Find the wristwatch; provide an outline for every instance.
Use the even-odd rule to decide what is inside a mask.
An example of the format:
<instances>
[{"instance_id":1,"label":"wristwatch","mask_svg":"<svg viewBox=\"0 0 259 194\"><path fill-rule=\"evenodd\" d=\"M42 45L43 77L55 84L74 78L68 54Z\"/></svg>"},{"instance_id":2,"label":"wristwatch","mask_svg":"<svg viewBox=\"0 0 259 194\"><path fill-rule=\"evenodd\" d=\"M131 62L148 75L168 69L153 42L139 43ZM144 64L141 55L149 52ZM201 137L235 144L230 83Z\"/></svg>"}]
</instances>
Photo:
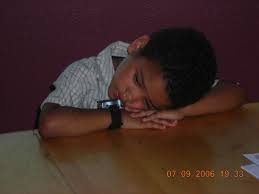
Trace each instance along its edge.
<instances>
[{"instance_id":1,"label":"wristwatch","mask_svg":"<svg viewBox=\"0 0 259 194\"><path fill-rule=\"evenodd\" d=\"M120 108L117 106L113 105L108 108L110 112L111 116L111 119L112 121L109 127L107 128L110 130L112 130L120 128L123 123L122 122L122 117Z\"/></svg>"},{"instance_id":2,"label":"wristwatch","mask_svg":"<svg viewBox=\"0 0 259 194\"><path fill-rule=\"evenodd\" d=\"M118 99L115 99L111 100L103 100L97 101L97 108L100 109L108 109L111 115L111 119L112 121L108 128L110 130L116 129L120 128L123 123L122 122L121 108L122 109L124 108L123 105L122 101Z\"/></svg>"}]
</instances>

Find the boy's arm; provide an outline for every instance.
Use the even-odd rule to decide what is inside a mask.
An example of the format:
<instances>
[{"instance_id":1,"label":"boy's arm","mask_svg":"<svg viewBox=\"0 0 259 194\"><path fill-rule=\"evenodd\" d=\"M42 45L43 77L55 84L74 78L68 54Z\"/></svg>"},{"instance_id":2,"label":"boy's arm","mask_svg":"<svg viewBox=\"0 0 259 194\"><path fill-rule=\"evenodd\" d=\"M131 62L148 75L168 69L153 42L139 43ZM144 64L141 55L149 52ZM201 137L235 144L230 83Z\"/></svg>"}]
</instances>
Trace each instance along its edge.
<instances>
[{"instance_id":1,"label":"boy's arm","mask_svg":"<svg viewBox=\"0 0 259 194\"><path fill-rule=\"evenodd\" d=\"M219 83L214 87L204 96L198 101L193 104L174 110L152 111L144 111L132 113L131 116L134 118L142 118L143 121L148 121L155 120L159 123L163 122L163 120L179 120L187 116L205 115L206 114L221 112L231 110L240 106L245 102L245 93L243 89L239 85L235 83L224 81L219 81ZM130 111L135 111L133 110L127 110Z\"/></svg>"},{"instance_id":2,"label":"boy's arm","mask_svg":"<svg viewBox=\"0 0 259 194\"><path fill-rule=\"evenodd\" d=\"M221 112L231 110L240 106L244 103L246 98L244 90L237 84L232 82L223 81L219 81L219 83L214 87L204 96L198 101L195 103L179 109L183 114L185 116L191 116L207 114Z\"/></svg>"},{"instance_id":3,"label":"boy's arm","mask_svg":"<svg viewBox=\"0 0 259 194\"><path fill-rule=\"evenodd\" d=\"M76 108L70 107L63 107L58 104L52 103L45 103L40 114L39 125L39 130L40 134L44 137L69 136L81 135L102 129L108 128L109 124L111 123L111 119L108 111L99 111L83 109Z\"/></svg>"},{"instance_id":4,"label":"boy's arm","mask_svg":"<svg viewBox=\"0 0 259 194\"><path fill-rule=\"evenodd\" d=\"M82 109L70 107L63 107L58 104L52 103L45 103L40 114L39 125L39 133L44 137L49 138L47 137L68 136L75 136L87 134L91 132L96 131L107 129L111 122L111 118L109 110L87 109ZM120 128L128 128L132 129L137 128L149 128L164 129L165 127L164 125L152 122L153 121L144 123L138 119L134 119L130 117L128 112L122 110L122 120L123 124Z\"/></svg>"}]
</instances>

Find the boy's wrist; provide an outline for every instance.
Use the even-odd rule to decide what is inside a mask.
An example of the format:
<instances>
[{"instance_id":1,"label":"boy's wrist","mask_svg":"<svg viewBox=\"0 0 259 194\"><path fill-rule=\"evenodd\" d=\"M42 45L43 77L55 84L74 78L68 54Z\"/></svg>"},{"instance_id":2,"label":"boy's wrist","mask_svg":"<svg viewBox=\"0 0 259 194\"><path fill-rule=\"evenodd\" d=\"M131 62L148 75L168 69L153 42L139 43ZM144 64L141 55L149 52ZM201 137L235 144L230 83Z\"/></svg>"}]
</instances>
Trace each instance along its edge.
<instances>
[{"instance_id":1,"label":"boy's wrist","mask_svg":"<svg viewBox=\"0 0 259 194\"><path fill-rule=\"evenodd\" d=\"M134 129L141 128L142 128L141 122L138 119L130 117L130 113L124 110L121 110L122 121L122 125L121 128L131 129L136 128Z\"/></svg>"},{"instance_id":2,"label":"boy's wrist","mask_svg":"<svg viewBox=\"0 0 259 194\"><path fill-rule=\"evenodd\" d=\"M122 124L121 128L126 128L128 121L129 113L127 111L123 110L121 110L121 114Z\"/></svg>"},{"instance_id":3,"label":"boy's wrist","mask_svg":"<svg viewBox=\"0 0 259 194\"><path fill-rule=\"evenodd\" d=\"M185 107L179 108L175 110L179 118L182 119L186 116L188 116L189 107L187 106Z\"/></svg>"}]
</instances>

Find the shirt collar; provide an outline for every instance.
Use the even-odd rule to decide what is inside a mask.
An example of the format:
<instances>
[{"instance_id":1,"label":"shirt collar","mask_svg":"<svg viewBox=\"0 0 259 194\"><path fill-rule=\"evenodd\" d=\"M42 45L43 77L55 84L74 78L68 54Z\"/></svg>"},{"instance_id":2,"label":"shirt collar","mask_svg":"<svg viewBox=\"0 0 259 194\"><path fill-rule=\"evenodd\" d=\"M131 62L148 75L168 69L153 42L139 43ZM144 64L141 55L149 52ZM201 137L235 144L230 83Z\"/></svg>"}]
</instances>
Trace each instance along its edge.
<instances>
[{"instance_id":1,"label":"shirt collar","mask_svg":"<svg viewBox=\"0 0 259 194\"><path fill-rule=\"evenodd\" d=\"M112 56L121 57L126 57L128 56L127 49L129 45L130 44L121 41L117 41L117 42L112 43L109 45L104 49L97 55L97 64L99 65L102 76L105 82L105 83L109 85L114 73L114 69L112 61Z\"/></svg>"}]
</instances>

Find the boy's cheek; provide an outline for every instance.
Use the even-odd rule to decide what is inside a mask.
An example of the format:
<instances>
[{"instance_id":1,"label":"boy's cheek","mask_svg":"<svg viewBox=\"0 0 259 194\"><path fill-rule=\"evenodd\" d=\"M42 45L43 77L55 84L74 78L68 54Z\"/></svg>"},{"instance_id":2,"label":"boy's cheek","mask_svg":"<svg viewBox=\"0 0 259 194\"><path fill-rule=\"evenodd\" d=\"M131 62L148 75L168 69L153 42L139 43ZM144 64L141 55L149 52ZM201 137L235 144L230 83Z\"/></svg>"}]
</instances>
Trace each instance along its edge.
<instances>
[{"instance_id":1,"label":"boy's cheek","mask_svg":"<svg viewBox=\"0 0 259 194\"><path fill-rule=\"evenodd\" d=\"M132 104L126 103L125 106L126 107L130 109L142 110L146 109L144 105L144 103L142 103L138 102L140 103L134 103Z\"/></svg>"}]
</instances>

